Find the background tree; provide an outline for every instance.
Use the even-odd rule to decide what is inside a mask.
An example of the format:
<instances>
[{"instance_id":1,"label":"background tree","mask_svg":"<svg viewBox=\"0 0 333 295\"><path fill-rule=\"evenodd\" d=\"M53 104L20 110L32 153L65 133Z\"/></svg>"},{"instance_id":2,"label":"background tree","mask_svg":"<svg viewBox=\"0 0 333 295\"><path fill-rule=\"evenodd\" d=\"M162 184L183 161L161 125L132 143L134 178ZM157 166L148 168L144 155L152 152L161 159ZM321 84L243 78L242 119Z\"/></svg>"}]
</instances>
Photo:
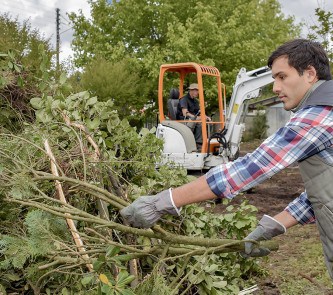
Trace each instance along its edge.
<instances>
[{"instance_id":1,"label":"background tree","mask_svg":"<svg viewBox=\"0 0 333 295\"><path fill-rule=\"evenodd\" d=\"M16 57L25 68L33 71L38 72L40 63L39 60L40 50L39 52L39 47L42 43L47 53L47 55L50 59L53 53L51 46L48 39L44 38L36 28L32 28L28 20L24 21L22 24L16 19L12 19L8 14L0 15L0 22L1 26L0 35L0 52L5 53L13 49L16 53Z\"/></svg>"},{"instance_id":2,"label":"background tree","mask_svg":"<svg viewBox=\"0 0 333 295\"><path fill-rule=\"evenodd\" d=\"M308 34L308 38L312 40L316 40L320 42L324 47L328 54L331 64L331 69L332 71L333 61L333 12L331 11L326 11L319 7L315 9L315 14L317 18L317 24L315 24L311 26L310 27L311 32Z\"/></svg>"},{"instance_id":3,"label":"background tree","mask_svg":"<svg viewBox=\"0 0 333 295\"><path fill-rule=\"evenodd\" d=\"M85 18L82 13L69 15L75 29L73 45L76 66L84 67L92 60L102 57L107 60L114 62L129 59L136 64L135 70L142 80L150 83L142 86L142 95L137 99L141 101L140 109L143 102L156 101L157 79L160 65L164 63L184 62L191 61L216 66L222 72L223 82L228 86L229 92L240 67L251 69L265 65L267 57L272 50L279 44L299 34L299 28L293 25L293 18L286 18L282 13L278 1L274 0L261 1L257 0L217 1L219 0L187 1L183 0L175 2L170 0L158 1L125 0L108 4L105 0L91 1L91 19Z\"/></svg>"},{"instance_id":4,"label":"background tree","mask_svg":"<svg viewBox=\"0 0 333 295\"><path fill-rule=\"evenodd\" d=\"M117 109L120 117L122 119L126 118L132 126L142 126L142 110L146 102L139 98L144 96L140 88L145 84L141 80L139 74L133 69L135 62L131 68L132 61L124 60L116 62L109 61L102 58L98 58L89 63L81 77L81 85L83 89L89 89L92 94L97 96L102 101L112 100L114 104L113 107Z\"/></svg>"},{"instance_id":5,"label":"background tree","mask_svg":"<svg viewBox=\"0 0 333 295\"><path fill-rule=\"evenodd\" d=\"M2 113L0 120L1 125L12 130L16 129L19 125L20 120L32 120L33 114L28 105L31 98L41 93L40 87L44 86L40 83L51 75L51 58L53 53L48 40L42 37L37 29L32 29L28 21L23 22L21 25L17 19L11 19L7 14L0 15L0 24L1 28L0 33L0 67L2 74L0 77L0 106ZM42 72L41 67L46 70Z\"/></svg>"}]
</instances>

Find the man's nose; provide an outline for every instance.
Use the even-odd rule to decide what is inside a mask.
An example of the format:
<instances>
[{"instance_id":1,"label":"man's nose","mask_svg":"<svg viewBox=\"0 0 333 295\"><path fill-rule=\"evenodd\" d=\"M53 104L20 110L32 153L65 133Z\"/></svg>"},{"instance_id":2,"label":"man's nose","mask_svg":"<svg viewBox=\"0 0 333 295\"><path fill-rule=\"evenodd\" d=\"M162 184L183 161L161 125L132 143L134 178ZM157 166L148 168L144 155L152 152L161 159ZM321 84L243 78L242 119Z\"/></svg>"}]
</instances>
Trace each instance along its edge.
<instances>
[{"instance_id":1,"label":"man's nose","mask_svg":"<svg viewBox=\"0 0 333 295\"><path fill-rule=\"evenodd\" d=\"M281 86L279 82L275 80L273 84L273 92L277 94L279 94L281 91Z\"/></svg>"}]
</instances>

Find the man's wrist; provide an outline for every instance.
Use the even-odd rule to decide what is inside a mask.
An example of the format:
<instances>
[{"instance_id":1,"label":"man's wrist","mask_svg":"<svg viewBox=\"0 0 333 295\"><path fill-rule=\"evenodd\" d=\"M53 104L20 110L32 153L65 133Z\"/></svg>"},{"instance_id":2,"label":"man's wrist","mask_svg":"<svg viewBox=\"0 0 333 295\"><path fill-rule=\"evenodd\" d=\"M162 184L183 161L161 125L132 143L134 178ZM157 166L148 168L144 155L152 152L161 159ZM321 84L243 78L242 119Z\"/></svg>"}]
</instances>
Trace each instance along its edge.
<instances>
[{"instance_id":1,"label":"man's wrist","mask_svg":"<svg viewBox=\"0 0 333 295\"><path fill-rule=\"evenodd\" d=\"M171 203L173 206L178 215L180 215L181 209L182 209L181 207L179 208L178 209L173 200L172 192L172 188L169 188L169 194Z\"/></svg>"},{"instance_id":2,"label":"man's wrist","mask_svg":"<svg viewBox=\"0 0 333 295\"><path fill-rule=\"evenodd\" d=\"M285 226L281 222L274 218L266 214L264 214L263 218L270 220L272 220L272 222L274 222L278 224L283 232L286 233L287 230Z\"/></svg>"}]
</instances>

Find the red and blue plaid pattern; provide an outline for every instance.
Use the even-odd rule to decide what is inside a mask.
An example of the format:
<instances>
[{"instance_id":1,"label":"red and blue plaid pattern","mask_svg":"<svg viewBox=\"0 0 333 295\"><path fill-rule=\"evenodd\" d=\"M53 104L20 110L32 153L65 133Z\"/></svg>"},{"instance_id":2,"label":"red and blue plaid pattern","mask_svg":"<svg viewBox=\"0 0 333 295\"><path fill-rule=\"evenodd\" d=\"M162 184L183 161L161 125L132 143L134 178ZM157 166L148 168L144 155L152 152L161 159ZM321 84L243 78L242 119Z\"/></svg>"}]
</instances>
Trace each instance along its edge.
<instances>
[{"instance_id":1,"label":"red and blue plaid pattern","mask_svg":"<svg viewBox=\"0 0 333 295\"><path fill-rule=\"evenodd\" d=\"M305 159L317 153L326 163L333 164L333 106L308 106L296 112L288 123L274 134L265 140L255 151L227 164L220 165L210 170L206 175L206 179L209 186L213 193L219 197L223 197L231 199L241 192L249 189L269 178L283 169L294 163ZM307 198L306 192L304 192L286 207L286 210L302 224L313 222L315 219L311 204Z\"/></svg>"}]
</instances>

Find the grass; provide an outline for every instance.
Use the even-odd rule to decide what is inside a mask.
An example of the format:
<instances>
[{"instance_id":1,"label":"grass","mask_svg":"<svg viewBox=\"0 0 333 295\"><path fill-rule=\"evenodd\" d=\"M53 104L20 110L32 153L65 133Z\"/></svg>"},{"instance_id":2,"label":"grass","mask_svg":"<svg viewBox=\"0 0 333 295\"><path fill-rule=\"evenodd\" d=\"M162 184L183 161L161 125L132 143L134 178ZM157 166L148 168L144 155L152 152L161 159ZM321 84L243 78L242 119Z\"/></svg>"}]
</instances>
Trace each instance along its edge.
<instances>
[{"instance_id":1,"label":"grass","mask_svg":"<svg viewBox=\"0 0 333 295\"><path fill-rule=\"evenodd\" d=\"M258 295L264 294L303 295L329 295L333 294L333 285L326 269L320 240L316 225L307 225L305 226L297 226L288 230L286 234L277 238L279 240L280 248L276 253L272 253L267 260L262 260L262 266L267 270L269 279L279 288L275 288L275 291L259 291Z\"/></svg>"}]
</instances>

